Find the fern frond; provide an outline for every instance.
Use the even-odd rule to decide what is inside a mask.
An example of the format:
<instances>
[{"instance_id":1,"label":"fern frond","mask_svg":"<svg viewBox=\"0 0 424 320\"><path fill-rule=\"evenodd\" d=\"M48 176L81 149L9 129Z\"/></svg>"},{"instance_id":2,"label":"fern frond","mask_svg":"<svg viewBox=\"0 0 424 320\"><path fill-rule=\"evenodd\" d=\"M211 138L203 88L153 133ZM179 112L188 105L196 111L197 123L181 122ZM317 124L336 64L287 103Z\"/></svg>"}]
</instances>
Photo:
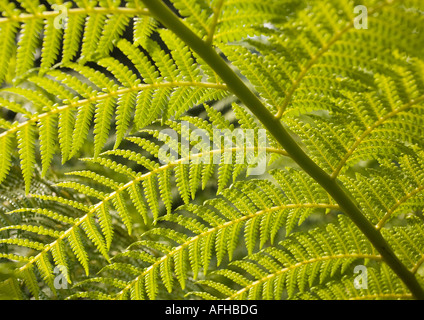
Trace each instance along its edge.
<instances>
[{"instance_id":1,"label":"fern frond","mask_svg":"<svg viewBox=\"0 0 424 320\"><path fill-rule=\"evenodd\" d=\"M37 44L38 40L39 34L42 28L42 23L38 20L31 20L23 24L21 32L21 37L17 45L17 51L16 74L23 74L29 70L32 66L33 62L33 58Z\"/></svg>"},{"instance_id":2,"label":"fern frond","mask_svg":"<svg viewBox=\"0 0 424 320\"><path fill-rule=\"evenodd\" d=\"M34 149L35 145L35 129L33 125L28 125L23 128L17 132L17 136L22 170L26 186L26 192L28 193L29 191L33 169L33 165L35 164L35 153Z\"/></svg>"},{"instance_id":3,"label":"fern frond","mask_svg":"<svg viewBox=\"0 0 424 320\"><path fill-rule=\"evenodd\" d=\"M315 4L304 10L299 11L297 22L277 23L275 29L261 30L266 41L249 40L255 50L249 50L237 43L231 46L225 43L219 47L251 82L259 94L263 96L271 111L278 109L276 116L280 118L301 112L315 110L317 106L311 103L312 108L305 108L303 101L313 101L324 94L328 96L336 96L334 89L349 88L350 91L361 91L374 87L372 73L388 73L392 66L402 64L401 55L389 52L386 45L387 34L365 33L355 29L353 14L354 8L352 2L347 2L341 11L342 5L337 3ZM395 3L384 2L369 9L369 19L382 26L379 30L391 30L392 26L389 22L394 14L402 23L397 26L404 30L413 25L419 25L422 18L418 13L410 14ZM410 54L416 58L423 55L416 52L423 35L415 34L408 39L411 45L398 47L402 54ZM365 41L373 46L373 50L358 50ZM253 67L263 72L252 72ZM284 34L277 28L284 28ZM374 54L381 54L377 60ZM310 21L313 16L316 22ZM404 39L397 39L403 43Z\"/></svg>"},{"instance_id":4,"label":"fern frond","mask_svg":"<svg viewBox=\"0 0 424 320\"><path fill-rule=\"evenodd\" d=\"M346 276L339 282L329 282L326 286L313 289L311 293L304 293L298 296L301 299L347 300L400 300L411 299L412 297L407 289L391 271L385 264L378 268L368 268L367 274L368 284L368 289L355 288L353 278Z\"/></svg>"},{"instance_id":5,"label":"fern frond","mask_svg":"<svg viewBox=\"0 0 424 320\"><path fill-rule=\"evenodd\" d=\"M178 141L167 141L181 157L162 165L139 153L133 151L120 149L112 150L106 152L93 159L82 159L88 162L99 164L130 180L126 182L120 182L120 176L113 179L92 171L77 171L70 174L90 181L90 185L75 181L58 182L57 187L67 188L95 199L94 204L89 206L73 201L53 196L35 196L41 200L57 202L64 205L69 206L81 212L79 218L73 219L51 210L31 209L18 209L9 214L16 214L26 212L36 213L66 224L65 229L59 234L55 234L55 240L43 246L40 254L32 258L22 269L22 271L40 259L46 259L44 255L58 250L59 243L68 243L85 271L89 272L87 261L86 248L82 240L82 233L90 239L99 252L107 259L109 259L108 251L111 246L114 233L113 221L115 216L120 218L130 235L133 228L134 219L142 218L146 223L151 220L149 216L149 208L154 222L158 221L162 204L169 213L168 217L172 217L171 210L175 201L174 197L171 193L171 187L175 186L184 202L188 204L195 194L202 178L202 170L196 170L197 184L193 184L191 175L194 167L202 168L202 163L190 163L191 160L203 157L209 160L216 153L232 152L238 148L232 146L227 150L224 145L219 149L200 150L193 148L194 153L181 149ZM158 158L161 146L143 138L133 137L127 139L149 152L153 157ZM108 156L121 157L144 167L145 173L136 172L128 166L106 158ZM176 129L177 134L182 136L195 132L193 127L185 133L186 127L177 121L166 121L169 126ZM184 285L187 266L184 264L187 259L177 255L172 259L177 259L180 265L178 281ZM232 128L219 113L213 113L212 119L223 128ZM194 125L201 123L207 129L212 132L212 123L199 122L198 118L186 117L185 121ZM143 130L159 140L166 138L159 130ZM128 207L128 200L137 209L139 216L135 217ZM152 281L150 290L153 297L155 289ZM308 208L312 209L321 205L309 204ZM18 225L9 227L19 229L25 227ZM209 259L204 258L206 270ZM171 173L175 174L175 181L171 180ZM243 168L248 169L249 164L245 164ZM209 145L214 143L209 140ZM273 208L270 212L277 210ZM242 218L240 223L246 219Z\"/></svg>"},{"instance_id":6,"label":"fern frond","mask_svg":"<svg viewBox=\"0 0 424 320\"><path fill-rule=\"evenodd\" d=\"M48 94L36 93L19 88L7 90L17 95L24 96L35 105L45 108L50 107L45 112L37 113L25 112L28 119L0 133L0 138L4 139L16 132L20 134L31 131L35 122L44 130L40 130L41 156L46 169L54 153L54 133L57 127L59 144L63 162L78 153L87 137L90 126L94 117L95 157L100 153L110 133L113 118L116 113L116 125L119 138L115 144L116 148L129 128L133 112L136 128L142 128L155 121L157 117L163 116L167 118L175 115L180 116L188 109L200 103L221 98L226 94L226 85L202 82L198 76L193 77L193 72L197 74L197 70L201 66L194 64L188 70L184 57L176 60L178 68L171 71L175 74L171 77L165 67L160 68L164 80L157 79L158 75L153 66L139 49L130 44L125 40L121 40L118 45L133 63L139 71L146 79L146 83L142 84L135 73L115 59L109 58L104 58L98 61L98 65L104 67L112 73L120 84L115 84L102 73L91 68L72 63L66 64L85 78L84 82L77 77L57 70L47 71L46 75L53 80L40 80L40 77L31 77L29 81L34 81L38 86L48 92L54 93L57 98L52 98ZM154 48L153 56L172 67L173 60L164 53ZM18 112L23 112L17 110L25 109L17 104L5 103L5 107ZM31 167L26 165L27 177L29 183ZM35 157L35 149L29 151L28 156ZM78 96L72 97L68 88L76 92ZM187 74L187 81L184 76L175 77L177 71L182 75ZM3 167L7 168L7 162Z\"/></svg>"},{"instance_id":7,"label":"fern frond","mask_svg":"<svg viewBox=\"0 0 424 320\"><path fill-rule=\"evenodd\" d=\"M365 0L369 30L358 28L356 0L307 1L193 0L147 1L90 0L62 1L0 0L0 54L3 60L0 67L0 264L8 263L6 280L0 283L0 295L24 299L172 299L190 296L207 299L396 299L423 298L424 230L422 226L424 166L423 124L424 88L423 34L424 8L421 0ZM369 274L368 289L358 289L352 275L360 263ZM58 269L66 282L77 284L63 292L54 286Z\"/></svg>"},{"instance_id":8,"label":"fern frond","mask_svg":"<svg viewBox=\"0 0 424 320\"><path fill-rule=\"evenodd\" d=\"M4 181L8 173L11 166L12 146L12 141L13 137L14 136L11 135L7 136L2 136L0 139L1 140L0 147L0 163L1 161L0 170L0 181Z\"/></svg>"},{"instance_id":9,"label":"fern frond","mask_svg":"<svg viewBox=\"0 0 424 320\"><path fill-rule=\"evenodd\" d=\"M130 3L122 7L106 2L97 7L91 3L83 1L77 1L76 5L69 2L65 3L58 7L53 6L48 8L36 1L29 6L24 5L25 1L18 1L22 8L17 8L14 3L5 1L1 6L4 13L0 19L2 38L6 40L2 46L5 62L2 66L0 82L4 81L6 71L10 62L10 58L16 50L17 56L16 73L18 77L22 76L34 66L34 55L37 48L41 48L41 70L44 71L50 68L59 59L64 62L73 61L79 52L80 43L82 42L81 59L88 61L95 55L105 56L112 50L114 41L121 36L124 30L129 24L131 20L137 20L139 16L148 17L148 11L138 3ZM61 57L59 56L61 43L63 43L63 51ZM15 38L18 34L20 39L15 46ZM141 32L140 36L147 36L149 32ZM150 33L155 24L150 24ZM44 35L40 34L44 28Z\"/></svg>"},{"instance_id":10,"label":"fern frond","mask_svg":"<svg viewBox=\"0 0 424 320\"><path fill-rule=\"evenodd\" d=\"M337 225L330 224L325 228L314 229L305 233L297 233L280 243L280 246L267 248L259 253L231 263L232 268L219 270L213 273L220 279L230 279L237 287L233 287L216 280L201 280L202 284L215 290L219 298L236 299L282 299L283 295L292 298L298 292L307 292L312 287L319 283L325 283L339 272L344 273L356 261L365 259L379 262L380 257L357 229L346 218L339 216Z\"/></svg>"},{"instance_id":11,"label":"fern frond","mask_svg":"<svg viewBox=\"0 0 424 320\"><path fill-rule=\"evenodd\" d=\"M335 180L342 172L362 161L377 160L385 157L388 153L392 154L413 153L410 147L411 143L421 147L421 141L415 125L423 122L422 115L423 89L418 80L411 80L413 92L406 93L401 84L402 78L401 74L410 74L415 67L411 65L406 68L397 68L399 73L392 77L376 76L376 84L381 87L381 91L386 90L383 95L374 91L355 94L347 91L345 96L335 101L334 107L331 113L331 125L326 118L312 116L302 121L290 121L293 131L304 138L312 156L320 161ZM336 105L343 105L343 110ZM391 94L398 98L390 98Z\"/></svg>"},{"instance_id":12,"label":"fern frond","mask_svg":"<svg viewBox=\"0 0 424 320\"><path fill-rule=\"evenodd\" d=\"M177 224L195 235L189 237L179 231L166 228L156 228L149 231L178 244L159 258L149 253L150 248L146 247L143 251L128 251L119 256L124 258L130 255L137 258L147 264L144 270L122 290L117 294L117 298L126 296L127 292L132 292L135 286L141 287L145 286L144 290L150 291L149 298L153 298L161 280L170 293L174 285L173 276L177 279L182 289L184 289L189 271L193 272L193 276L196 280L201 267L206 274L209 268L214 251L216 253L218 266L226 255L231 260L243 229L244 229L245 246L251 255L256 244L259 236L261 240L261 248L271 237L273 240L290 215L301 212L306 216L316 210L338 210L337 206L332 204L320 203L319 192L316 198L302 199L297 202L290 202L288 198L278 199L278 203L274 202L274 194L284 195L283 191L277 188L286 188L286 183L277 187L262 181L241 182L221 194L226 198L207 201L204 206L184 205L180 210L189 212L203 220L180 214L167 214L159 220ZM301 200L311 200L303 204ZM157 273L158 268L161 272Z\"/></svg>"},{"instance_id":13,"label":"fern frond","mask_svg":"<svg viewBox=\"0 0 424 320\"><path fill-rule=\"evenodd\" d=\"M25 192L24 182L18 170L14 170L1 186L2 191L0 197L2 201L0 207L1 241L8 244L9 249L15 251L17 254L7 253L2 249L1 257L13 261L20 262L15 270L13 278L20 283L22 279L28 287L32 295L37 299L41 291L39 274L54 291L52 279L54 277L52 265L57 264L68 266L72 261L67 252L67 242L60 240L66 237L63 230L65 226L73 225L79 219L75 216L80 209L85 209L84 204L76 205L74 200L62 198L64 194L59 190L51 185L51 182L42 179L38 170L35 173L35 180L31 188L31 193L36 191L42 194L38 197L30 198L21 197ZM52 192L61 195L60 200L51 205L48 201L53 201L60 197L54 196L49 197L43 194ZM44 250L51 245L51 255ZM27 298L23 290L19 293ZM40 198L44 203L40 207ZM36 250L28 251L31 247Z\"/></svg>"},{"instance_id":14,"label":"fern frond","mask_svg":"<svg viewBox=\"0 0 424 320\"><path fill-rule=\"evenodd\" d=\"M408 227L396 227L384 229L383 232L389 240L395 251L409 269L415 274L417 274L424 260L423 257L424 257L422 237L423 232L422 221L416 217L412 216L408 220Z\"/></svg>"},{"instance_id":15,"label":"fern frond","mask_svg":"<svg viewBox=\"0 0 424 320\"><path fill-rule=\"evenodd\" d=\"M289 9L295 8L299 4L292 1L268 1L263 3L259 3L248 0L238 0L236 1L218 1L213 8L214 14L209 17L208 22L208 39L211 41L226 43L236 41L250 37L259 36L261 32L261 28L267 23L280 23L286 19Z\"/></svg>"},{"instance_id":16,"label":"fern frond","mask_svg":"<svg viewBox=\"0 0 424 320\"><path fill-rule=\"evenodd\" d=\"M79 40L81 36L83 27L84 21L86 17L85 15L80 15L72 16L67 18L66 25L66 31L63 38L63 55L62 59L65 63L73 60L76 55L79 48Z\"/></svg>"},{"instance_id":17,"label":"fern frond","mask_svg":"<svg viewBox=\"0 0 424 320\"><path fill-rule=\"evenodd\" d=\"M398 166L390 161L382 161L380 170L367 169L365 175L357 175L354 179L343 176L343 180L346 186L356 198L370 221L375 224L376 228L381 229L387 223L400 215L422 210L421 201L423 188L423 169L422 152L418 152L417 156L404 155L398 159ZM392 180L396 177L396 183Z\"/></svg>"}]
</instances>

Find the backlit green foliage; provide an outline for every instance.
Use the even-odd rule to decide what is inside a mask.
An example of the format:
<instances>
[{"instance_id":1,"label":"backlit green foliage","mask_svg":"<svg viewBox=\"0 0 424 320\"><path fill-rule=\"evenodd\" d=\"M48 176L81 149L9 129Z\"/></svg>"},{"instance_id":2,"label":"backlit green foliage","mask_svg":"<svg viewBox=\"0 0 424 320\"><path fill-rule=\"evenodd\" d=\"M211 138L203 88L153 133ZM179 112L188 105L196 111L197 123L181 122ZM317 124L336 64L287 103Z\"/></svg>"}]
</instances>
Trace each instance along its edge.
<instances>
[{"instance_id":1,"label":"backlit green foliage","mask_svg":"<svg viewBox=\"0 0 424 320\"><path fill-rule=\"evenodd\" d=\"M66 1L0 0L0 251L0 296L15 299L195 299L410 299L414 296L364 235L323 187L298 167L269 132L267 145L251 147L252 153L266 158L267 172L257 176L250 175L253 165L247 161L227 163L226 156L234 160L248 147L235 141L234 147L216 146L212 140L214 130L252 129L257 143L260 130L266 129L243 104L214 70L171 30L164 28L140 1ZM291 133L314 162L342 186L374 228L384 236L394 253L424 288L424 197L424 4L422 0L315 1L273 0L170 0L170 6L207 47L212 45ZM354 7L364 3L368 9L368 29L356 29ZM368 289L354 287L354 266L368 266ZM165 164L161 160L164 144L177 156ZM65 274L67 290L54 285L57 273ZM210 141L200 140L199 129L208 133ZM64 24L57 28L57 18L65 13ZM176 132L174 139L163 133L166 128ZM214 146L207 151L198 151L202 144Z\"/></svg>"}]
</instances>

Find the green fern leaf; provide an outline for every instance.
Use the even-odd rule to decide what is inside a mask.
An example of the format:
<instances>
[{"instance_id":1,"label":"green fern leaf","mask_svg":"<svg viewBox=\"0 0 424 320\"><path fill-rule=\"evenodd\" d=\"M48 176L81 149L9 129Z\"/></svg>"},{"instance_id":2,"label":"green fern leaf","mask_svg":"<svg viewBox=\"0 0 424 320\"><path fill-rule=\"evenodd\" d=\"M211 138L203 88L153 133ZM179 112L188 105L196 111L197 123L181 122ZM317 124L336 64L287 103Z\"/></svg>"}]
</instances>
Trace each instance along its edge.
<instances>
[{"instance_id":1,"label":"green fern leaf","mask_svg":"<svg viewBox=\"0 0 424 320\"><path fill-rule=\"evenodd\" d=\"M101 254L108 260L110 260L109 256L107 252L107 248L104 239L98 230L96 225L92 217L90 216L89 215L87 219L83 221L82 226L89 239L93 242Z\"/></svg>"},{"instance_id":2,"label":"green fern leaf","mask_svg":"<svg viewBox=\"0 0 424 320\"><path fill-rule=\"evenodd\" d=\"M35 130L34 126L26 126L18 131L17 134L19 150L21 161L21 165L24 178L25 182L25 187L26 193L29 193L30 184L32 179L33 167L35 163L34 151L35 137Z\"/></svg>"},{"instance_id":3,"label":"green fern leaf","mask_svg":"<svg viewBox=\"0 0 424 320\"><path fill-rule=\"evenodd\" d=\"M44 36L43 40L41 57L41 61L40 70L47 70L53 66L59 53L60 42L62 37L63 32L61 28L56 28L55 23L55 18L49 18L44 26Z\"/></svg>"},{"instance_id":4,"label":"green fern leaf","mask_svg":"<svg viewBox=\"0 0 424 320\"><path fill-rule=\"evenodd\" d=\"M83 267L87 276L89 273L89 269L88 258L87 253L82 242L80 232L78 228L73 228L70 232L70 234L68 238L68 241L72 250L80 263Z\"/></svg>"},{"instance_id":5,"label":"green fern leaf","mask_svg":"<svg viewBox=\"0 0 424 320\"><path fill-rule=\"evenodd\" d=\"M72 16L72 15L67 18L66 27L66 31L63 37L63 55L62 60L65 62L69 62L73 60L76 55L79 48L79 40L81 36L83 28L84 21L86 17L83 15Z\"/></svg>"},{"instance_id":6,"label":"green fern leaf","mask_svg":"<svg viewBox=\"0 0 424 320\"><path fill-rule=\"evenodd\" d=\"M369 30L358 28L356 1L348 0L311 1L191 0L150 1L144 0L58 1L0 0L0 53L3 60L0 67L0 260L17 268L0 283L0 291L19 299L182 299L192 296L205 299L400 299L423 298L424 231L422 224L424 182L424 118L423 5L421 0L365 0ZM369 274L368 289L356 289L353 276L357 264L365 265ZM54 287L57 270L76 285L64 291ZM256 164L263 165L264 172L257 173ZM84 159L71 159L80 153Z\"/></svg>"},{"instance_id":7,"label":"green fern leaf","mask_svg":"<svg viewBox=\"0 0 424 320\"><path fill-rule=\"evenodd\" d=\"M100 153L102 148L107 140L110 128L110 123L112 118L114 106L115 99L110 98L98 104L95 113L95 124L94 129L95 141L94 154L96 158Z\"/></svg>"},{"instance_id":8,"label":"green fern leaf","mask_svg":"<svg viewBox=\"0 0 424 320\"><path fill-rule=\"evenodd\" d=\"M81 54L81 58L84 60L90 61L95 54L101 35L102 31L102 27L105 25L106 15L99 13L95 13L87 17L82 41Z\"/></svg>"},{"instance_id":9,"label":"green fern leaf","mask_svg":"<svg viewBox=\"0 0 424 320\"><path fill-rule=\"evenodd\" d=\"M38 20L30 20L23 25L22 32L22 36L18 44L17 55L16 74L23 74L29 70L33 65L33 58L37 44L37 37L42 28L42 23Z\"/></svg>"}]
</instances>

